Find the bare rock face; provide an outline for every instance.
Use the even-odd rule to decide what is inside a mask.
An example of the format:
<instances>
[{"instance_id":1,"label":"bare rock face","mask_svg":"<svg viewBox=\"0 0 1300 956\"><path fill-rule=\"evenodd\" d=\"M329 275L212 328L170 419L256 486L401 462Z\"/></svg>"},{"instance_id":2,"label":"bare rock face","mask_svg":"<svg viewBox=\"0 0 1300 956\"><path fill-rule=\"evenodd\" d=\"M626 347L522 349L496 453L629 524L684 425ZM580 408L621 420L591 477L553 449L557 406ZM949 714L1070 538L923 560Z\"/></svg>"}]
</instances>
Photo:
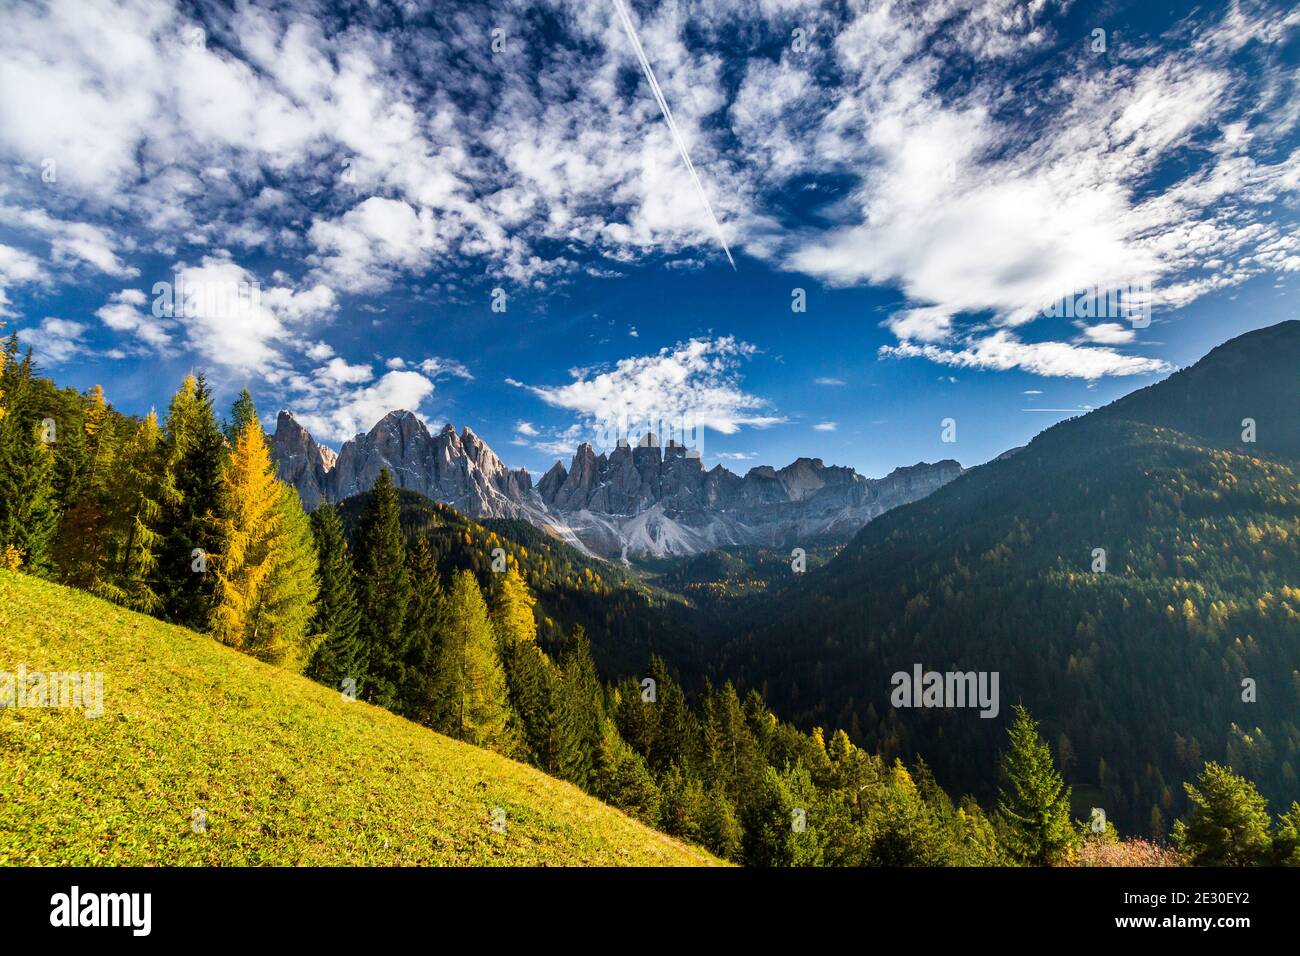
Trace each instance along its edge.
<instances>
[{"instance_id":1,"label":"bare rock face","mask_svg":"<svg viewBox=\"0 0 1300 956\"><path fill-rule=\"evenodd\" d=\"M705 472L699 455L672 441L662 449L650 434L633 446L623 440L606 456L585 443L578 447L568 468L558 460L534 487L526 469L509 470L474 431L446 425L434 436L411 411L391 411L368 432L347 441L337 455L317 444L287 411L280 414L270 448L280 477L296 487L308 509L367 491L386 468L398 487L410 489L475 517L520 517L596 555L625 558L635 554L688 554L732 544L785 544L827 534L847 536L889 509L924 497L962 473L961 465L951 460L900 468L882 479L867 479L849 468L824 465L821 459L801 458L781 469L758 465L741 477L719 466Z\"/></svg>"},{"instance_id":2,"label":"bare rock face","mask_svg":"<svg viewBox=\"0 0 1300 956\"><path fill-rule=\"evenodd\" d=\"M280 477L298 491L304 508L309 511L313 510L328 497L328 475L334 465L336 457L332 450L317 444L307 430L297 423L288 411L279 411L276 430L270 441L270 453Z\"/></svg>"}]
</instances>

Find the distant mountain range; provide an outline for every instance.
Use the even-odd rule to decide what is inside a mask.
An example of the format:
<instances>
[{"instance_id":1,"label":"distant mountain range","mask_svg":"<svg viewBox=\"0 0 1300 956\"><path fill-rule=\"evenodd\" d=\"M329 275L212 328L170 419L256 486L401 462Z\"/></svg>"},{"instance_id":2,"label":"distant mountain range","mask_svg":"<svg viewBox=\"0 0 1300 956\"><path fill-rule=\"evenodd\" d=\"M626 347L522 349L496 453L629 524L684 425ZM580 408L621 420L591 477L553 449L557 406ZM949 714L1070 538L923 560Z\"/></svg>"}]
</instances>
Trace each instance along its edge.
<instances>
[{"instance_id":1,"label":"distant mountain range","mask_svg":"<svg viewBox=\"0 0 1300 956\"><path fill-rule=\"evenodd\" d=\"M559 460L534 487L526 469L509 470L487 444L467 427L458 433L450 423L434 434L410 411L398 410L386 414L371 430L346 442L337 454L316 442L287 410L279 414L270 449L280 477L296 488L308 510L368 491L383 469L389 469L395 483L476 518L524 519L585 552L607 558L688 555L727 545L793 545L829 534L847 540L864 525L889 510L928 495L963 473L959 462L948 460L900 468L881 479L867 479L850 468L824 465L820 459L801 458L783 468L754 467L741 477L719 465L706 472L698 455L673 442L661 448L650 434L634 447L623 441L609 454L597 454L589 443L579 445L567 470Z\"/></svg>"}]
</instances>

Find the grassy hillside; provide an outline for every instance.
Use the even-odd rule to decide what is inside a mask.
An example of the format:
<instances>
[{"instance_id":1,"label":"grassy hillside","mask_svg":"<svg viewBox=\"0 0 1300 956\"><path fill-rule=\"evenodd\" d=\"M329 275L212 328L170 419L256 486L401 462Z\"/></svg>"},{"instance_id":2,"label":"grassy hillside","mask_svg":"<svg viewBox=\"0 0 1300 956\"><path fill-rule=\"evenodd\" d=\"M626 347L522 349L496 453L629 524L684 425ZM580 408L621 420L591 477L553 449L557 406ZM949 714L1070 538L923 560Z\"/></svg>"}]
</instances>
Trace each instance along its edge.
<instances>
[{"instance_id":1,"label":"grassy hillside","mask_svg":"<svg viewBox=\"0 0 1300 956\"><path fill-rule=\"evenodd\" d=\"M103 671L105 712L97 720L69 710L14 708L0 711L0 864L179 865L683 865L715 863L709 855L645 827L572 787L521 764L454 741L307 680L257 662L196 633L132 613L74 590L0 570L0 671ZM207 814L207 833L195 833L190 818L197 808ZM493 832L493 808L506 812L506 832Z\"/></svg>"}]
</instances>

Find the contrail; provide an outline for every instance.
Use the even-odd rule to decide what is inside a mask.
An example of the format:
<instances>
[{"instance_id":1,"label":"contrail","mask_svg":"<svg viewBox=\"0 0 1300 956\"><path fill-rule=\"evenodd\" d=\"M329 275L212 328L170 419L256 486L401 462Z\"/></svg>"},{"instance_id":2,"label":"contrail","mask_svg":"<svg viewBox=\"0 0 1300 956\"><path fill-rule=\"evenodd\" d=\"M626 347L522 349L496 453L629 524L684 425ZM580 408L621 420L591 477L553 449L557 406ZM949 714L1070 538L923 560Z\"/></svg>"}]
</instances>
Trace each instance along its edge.
<instances>
[{"instance_id":1,"label":"contrail","mask_svg":"<svg viewBox=\"0 0 1300 956\"><path fill-rule=\"evenodd\" d=\"M688 153L685 142L679 132L660 86L654 74L623 0L614 0L621 22L627 34L685 165L714 227L719 242L734 272L737 268L724 237L719 223Z\"/></svg>"}]
</instances>

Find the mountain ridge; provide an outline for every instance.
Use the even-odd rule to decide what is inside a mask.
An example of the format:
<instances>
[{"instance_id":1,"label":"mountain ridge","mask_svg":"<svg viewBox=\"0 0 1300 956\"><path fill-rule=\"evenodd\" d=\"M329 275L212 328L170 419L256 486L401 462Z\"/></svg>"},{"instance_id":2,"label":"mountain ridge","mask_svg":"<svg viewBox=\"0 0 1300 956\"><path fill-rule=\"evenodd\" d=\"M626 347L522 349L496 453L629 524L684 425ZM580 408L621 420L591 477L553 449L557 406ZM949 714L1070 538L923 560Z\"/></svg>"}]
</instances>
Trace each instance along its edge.
<instances>
[{"instance_id":1,"label":"mountain ridge","mask_svg":"<svg viewBox=\"0 0 1300 956\"><path fill-rule=\"evenodd\" d=\"M367 491L385 468L396 484L476 518L523 519L587 553L607 558L693 554L725 545L782 544L830 534L846 539L868 522L896 506L927 495L962 473L961 464L951 459L899 467L881 479L865 478L848 466L826 466L821 458L801 457L782 468L755 465L741 477L720 464L705 472L699 455L672 441L661 449L650 433L634 446L622 439L608 455L583 442L577 448L567 469L559 459L535 486L527 469L510 469L473 430L446 424L435 434L410 410L391 410L369 430L346 441L337 454L317 442L288 410L280 410L270 444L279 477L297 489L308 511Z\"/></svg>"}]
</instances>

